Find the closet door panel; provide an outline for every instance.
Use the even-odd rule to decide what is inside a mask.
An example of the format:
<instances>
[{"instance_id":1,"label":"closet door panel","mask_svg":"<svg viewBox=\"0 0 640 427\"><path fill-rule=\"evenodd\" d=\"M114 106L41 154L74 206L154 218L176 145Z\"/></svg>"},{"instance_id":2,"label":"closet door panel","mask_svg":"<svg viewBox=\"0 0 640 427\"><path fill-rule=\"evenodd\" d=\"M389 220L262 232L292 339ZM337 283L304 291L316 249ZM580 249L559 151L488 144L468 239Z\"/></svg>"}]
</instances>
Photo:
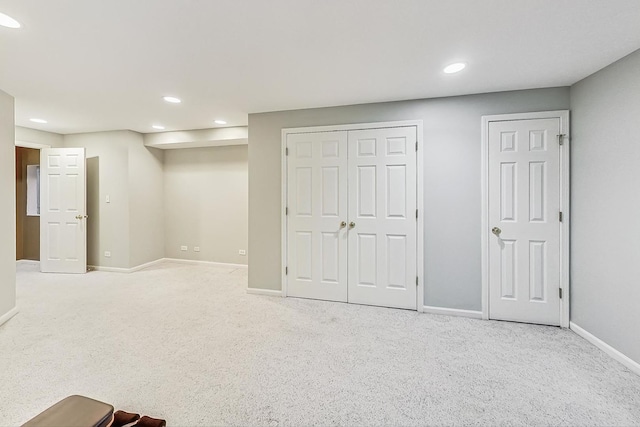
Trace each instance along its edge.
<instances>
[{"instance_id":1,"label":"closet door panel","mask_svg":"<svg viewBox=\"0 0 640 427\"><path fill-rule=\"evenodd\" d=\"M288 235L287 240L287 296L347 302L347 229L341 225L347 218L347 132L320 132L311 133L291 134L287 136L288 159L287 176L288 185L287 194L288 213L287 218Z\"/></svg>"},{"instance_id":2,"label":"closet door panel","mask_svg":"<svg viewBox=\"0 0 640 427\"><path fill-rule=\"evenodd\" d=\"M405 127L352 131L348 132L349 210L348 251L348 302L389 307L416 309L417 243L416 235L417 225L415 214L417 206L416 183L416 153L417 129L413 127Z\"/></svg>"}]
</instances>

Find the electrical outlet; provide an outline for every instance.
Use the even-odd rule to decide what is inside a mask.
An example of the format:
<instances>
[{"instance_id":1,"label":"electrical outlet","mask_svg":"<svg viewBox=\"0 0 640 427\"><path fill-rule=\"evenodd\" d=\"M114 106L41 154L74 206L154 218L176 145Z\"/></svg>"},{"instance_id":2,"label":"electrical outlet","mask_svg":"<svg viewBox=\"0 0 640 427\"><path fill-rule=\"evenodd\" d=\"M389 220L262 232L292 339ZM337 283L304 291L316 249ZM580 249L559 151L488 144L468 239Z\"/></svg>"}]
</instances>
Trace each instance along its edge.
<instances>
[{"instance_id":1,"label":"electrical outlet","mask_svg":"<svg viewBox=\"0 0 640 427\"><path fill-rule=\"evenodd\" d=\"M109 251L105 251L104 254L105 257L110 258L111 256L111 252Z\"/></svg>"},{"instance_id":2,"label":"electrical outlet","mask_svg":"<svg viewBox=\"0 0 640 427\"><path fill-rule=\"evenodd\" d=\"M196 246L193 248L194 252L200 252L200 247Z\"/></svg>"},{"instance_id":3,"label":"electrical outlet","mask_svg":"<svg viewBox=\"0 0 640 427\"><path fill-rule=\"evenodd\" d=\"M246 254L246 250L241 249L238 251L239 255L245 256Z\"/></svg>"},{"instance_id":4,"label":"electrical outlet","mask_svg":"<svg viewBox=\"0 0 640 427\"><path fill-rule=\"evenodd\" d=\"M188 247L186 246L181 246L180 249L182 251L187 251L188 249Z\"/></svg>"}]
</instances>

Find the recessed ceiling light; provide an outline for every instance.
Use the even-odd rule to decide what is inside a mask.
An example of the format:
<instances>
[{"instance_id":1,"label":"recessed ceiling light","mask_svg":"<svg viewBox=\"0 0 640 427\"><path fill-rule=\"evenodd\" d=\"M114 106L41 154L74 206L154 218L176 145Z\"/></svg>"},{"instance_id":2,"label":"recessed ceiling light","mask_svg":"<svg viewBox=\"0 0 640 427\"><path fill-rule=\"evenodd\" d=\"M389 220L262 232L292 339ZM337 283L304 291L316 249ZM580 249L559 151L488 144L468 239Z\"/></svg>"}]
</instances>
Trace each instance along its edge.
<instances>
[{"instance_id":1,"label":"recessed ceiling light","mask_svg":"<svg viewBox=\"0 0 640 427\"><path fill-rule=\"evenodd\" d=\"M9 28L19 28L22 26L21 25L18 21L11 17L2 13L0 13L0 26L3 26Z\"/></svg>"},{"instance_id":2,"label":"recessed ceiling light","mask_svg":"<svg viewBox=\"0 0 640 427\"><path fill-rule=\"evenodd\" d=\"M447 66L443 69L444 73L450 74L455 73L456 73L462 70L466 67L466 63L454 63Z\"/></svg>"},{"instance_id":3,"label":"recessed ceiling light","mask_svg":"<svg viewBox=\"0 0 640 427\"><path fill-rule=\"evenodd\" d=\"M46 120L37 118L31 118L30 121L36 123L44 124L49 123Z\"/></svg>"},{"instance_id":4,"label":"recessed ceiling light","mask_svg":"<svg viewBox=\"0 0 640 427\"><path fill-rule=\"evenodd\" d=\"M152 128L159 130L164 130L165 128L164 126L158 125L152 125Z\"/></svg>"},{"instance_id":5,"label":"recessed ceiling light","mask_svg":"<svg viewBox=\"0 0 640 427\"><path fill-rule=\"evenodd\" d=\"M224 120L218 119L219 120L215 120L214 123L220 125L224 125L228 123Z\"/></svg>"},{"instance_id":6,"label":"recessed ceiling light","mask_svg":"<svg viewBox=\"0 0 640 427\"><path fill-rule=\"evenodd\" d=\"M173 103L181 103L181 100L178 98L170 96L164 96L163 98L166 102Z\"/></svg>"}]
</instances>

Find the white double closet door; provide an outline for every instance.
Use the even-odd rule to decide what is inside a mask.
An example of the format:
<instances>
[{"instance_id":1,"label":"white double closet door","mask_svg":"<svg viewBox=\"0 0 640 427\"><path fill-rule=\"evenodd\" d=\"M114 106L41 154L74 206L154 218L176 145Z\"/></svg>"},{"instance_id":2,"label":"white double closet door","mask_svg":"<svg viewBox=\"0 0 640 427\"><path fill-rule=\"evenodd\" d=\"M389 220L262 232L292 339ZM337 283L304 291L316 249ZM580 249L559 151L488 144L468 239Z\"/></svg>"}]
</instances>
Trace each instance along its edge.
<instances>
[{"instance_id":1,"label":"white double closet door","mask_svg":"<svg viewBox=\"0 0 640 427\"><path fill-rule=\"evenodd\" d=\"M415 126L362 130L289 134L286 141L287 151L287 296L410 309L416 309L417 247L416 147L417 130Z\"/></svg>"}]
</instances>

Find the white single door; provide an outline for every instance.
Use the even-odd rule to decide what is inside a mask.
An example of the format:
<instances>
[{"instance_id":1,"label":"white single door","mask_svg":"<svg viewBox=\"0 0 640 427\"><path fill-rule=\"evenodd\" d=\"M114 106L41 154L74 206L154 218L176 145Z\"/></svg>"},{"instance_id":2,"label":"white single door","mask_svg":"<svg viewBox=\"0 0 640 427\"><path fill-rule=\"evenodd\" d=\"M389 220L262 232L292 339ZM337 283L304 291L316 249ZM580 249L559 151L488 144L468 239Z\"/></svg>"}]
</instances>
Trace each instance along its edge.
<instances>
[{"instance_id":1,"label":"white single door","mask_svg":"<svg viewBox=\"0 0 640 427\"><path fill-rule=\"evenodd\" d=\"M349 161L349 217L348 221L349 249L349 278L348 301L354 303L411 309L417 309L417 261L416 232L417 228L416 161L416 151L417 131L415 126L354 131L348 133Z\"/></svg>"},{"instance_id":2,"label":"white single door","mask_svg":"<svg viewBox=\"0 0 640 427\"><path fill-rule=\"evenodd\" d=\"M491 122L489 126L489 210L488 215L491 232L489 239L489 318L495 319L552 325L560 325L560 220L559 216L560 196L560 171L558 135L560 131L560 118L505 121Z\"/></svg>"},{"instance_id":3,"label":"white single door","mask_svg":"<svg viewBox=\"0 0 640 427\"><path fill-rule=\"evenodd\" d=\"M347 132L320 132L320 133L292 134L287 136L288 164L288 212L287 216L288 228L287 261L288 269L287 296L320 299L347 302L347 149Z\"/></svg>"},{"instance_id":4,"label":"white single door","mask_svg":"<svg viewBox=\"0 0 640 427\"><path fill-rule=\"evenodd\" d=\"M41 150L41 171L40 175L41 183L41 214L40 218L41 240L40 266L42 272L71 273L86 273L86 234L87 230L86 201L86 194L85 153L84 148L50 148Z\"/></svg>"}]
</instances>

